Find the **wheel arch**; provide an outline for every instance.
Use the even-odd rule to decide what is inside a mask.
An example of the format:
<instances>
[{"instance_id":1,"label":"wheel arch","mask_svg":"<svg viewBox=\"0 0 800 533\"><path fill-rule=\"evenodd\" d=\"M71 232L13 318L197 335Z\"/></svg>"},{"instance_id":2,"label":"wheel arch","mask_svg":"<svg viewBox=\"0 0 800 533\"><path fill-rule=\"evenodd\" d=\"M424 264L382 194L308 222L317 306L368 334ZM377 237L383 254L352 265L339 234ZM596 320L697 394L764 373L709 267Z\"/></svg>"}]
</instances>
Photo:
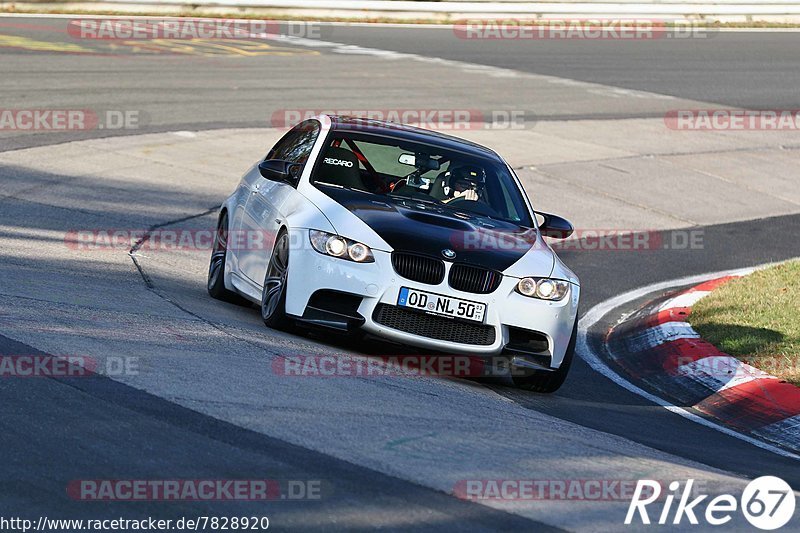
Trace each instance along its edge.
<instances>
[{"instance_id":1,"label":"wheel arch","mask_svg":"<svg viewBox=\"0 0 800 533\"><path fill-rule=\"evenodd\" d=\"M229 210L227 205L223 204L220 208L218 213L217 220L217 225L218 227L221 221L224 216L228 215Z\"/></svg>"}]
</instances>

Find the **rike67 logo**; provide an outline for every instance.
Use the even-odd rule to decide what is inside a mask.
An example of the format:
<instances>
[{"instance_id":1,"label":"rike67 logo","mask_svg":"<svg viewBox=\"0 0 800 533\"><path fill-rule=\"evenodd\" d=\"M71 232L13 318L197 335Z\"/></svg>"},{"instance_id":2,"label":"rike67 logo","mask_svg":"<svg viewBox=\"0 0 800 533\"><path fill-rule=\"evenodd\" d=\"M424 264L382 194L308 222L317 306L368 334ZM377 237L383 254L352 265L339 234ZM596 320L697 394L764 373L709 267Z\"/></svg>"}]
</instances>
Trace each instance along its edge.
<instances>
[{"instance_id":1,"label":"rike67 logo","mask_svg":"<svg viewBox=\"0 0 800 533\"><path fill-rule=\"evenodd\" d=\"M795 495L790 485L780 478L772 476L764 476L753 480L746 486L739 499L730 494L722 494L710 499L710 495L693 492L694 479L688 479L682 489L679 481L672 481L668 487L669 493L662 495L662 487L658 481L648 480L638 480L624 523L628 525L632 524L637 515L642 524L651 524L651 520L662 526L669 523L676 525L681 524L684 517L692 525L700 524L698 517L703 518L708 525L721 526L729 523L737 513L741 512L751 525L762 530L773 530L783 527L791 520L795 509ZM648 511L655 512L652 518Z\"/></svg>"}]
</instances>

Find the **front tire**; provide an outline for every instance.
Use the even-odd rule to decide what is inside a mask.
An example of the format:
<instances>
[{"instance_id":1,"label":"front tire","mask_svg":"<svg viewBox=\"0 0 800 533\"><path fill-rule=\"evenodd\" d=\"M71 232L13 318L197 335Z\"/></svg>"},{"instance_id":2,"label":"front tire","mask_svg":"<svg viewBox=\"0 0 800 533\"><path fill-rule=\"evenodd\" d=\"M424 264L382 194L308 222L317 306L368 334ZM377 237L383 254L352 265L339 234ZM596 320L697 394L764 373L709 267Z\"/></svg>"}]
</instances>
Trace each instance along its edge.
<instances>
[{"instance_id":1,"label":"front tire","mask_svg":"<svg viewBox=\"0 0 800 533\"><path fill-rule=\"evenodd\" d=\"M526 390L539 393L552 393L558 390L563 384L569 371L574 355L577 336L577 316L576 318L571 337L563 360L559 368L553 371L523 370L518 367L512 367L512 381L516 387ZM523 373L520 375L515 375L519 373Z\"/></svg>"},{"instance_id":2,"label":"front tire","mask_svg":"<svg viewBox=\"0 0 800 533\"><path fill-rule=\"evenodd\" d=\"M263 321L269 328L285 330L289 328L291 321L286 314L285 306L286 300L286 287L288 278L289 256L289 233L283 230L277 237L266 273L262 290L261 311Z\"/></svg>"},{"instance_id":3,"label":"front tire","mask_svg":"<svg viewBox=\"0 0 800 533\"><path fill-rule=\"evenodd\" d=\"M208 292L213 298L240 305L249 305L249 302L236 293L227 289L224 281L227 251L228 229L228 217L226 211L220 218L215 235L212 249L207 282L207 288Z\"/></svg>"}]
</instances>

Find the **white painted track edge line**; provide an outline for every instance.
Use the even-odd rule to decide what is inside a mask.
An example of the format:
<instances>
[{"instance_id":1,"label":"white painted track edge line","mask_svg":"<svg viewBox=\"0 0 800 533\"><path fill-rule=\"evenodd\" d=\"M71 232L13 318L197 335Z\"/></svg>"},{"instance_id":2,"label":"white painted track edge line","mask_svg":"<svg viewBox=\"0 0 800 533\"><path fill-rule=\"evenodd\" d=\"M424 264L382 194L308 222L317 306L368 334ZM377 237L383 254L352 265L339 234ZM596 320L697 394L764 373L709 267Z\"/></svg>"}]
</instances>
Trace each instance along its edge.
<instances>
[{"instance_id":1,"label":"white painted track edge line","mask_svg":"<svg viewBox=\"0 0 800 533\"><path fill-rule=\"evenodd\" d=\"M704 282L713 279L730 275L743 275L780 263L769 263L755 267L707 273L670 280L649 285L623 293L594 306L580 319L577 343L578 354L591 368L623 388L671 412L696 423L740 440L780 456L800 460L799 455L735 431L702 417L646 391L626 379L611 369L589 346L587 331L607 314L622 305L652 292L678 286Z\"/></svg>"}]
</instances>

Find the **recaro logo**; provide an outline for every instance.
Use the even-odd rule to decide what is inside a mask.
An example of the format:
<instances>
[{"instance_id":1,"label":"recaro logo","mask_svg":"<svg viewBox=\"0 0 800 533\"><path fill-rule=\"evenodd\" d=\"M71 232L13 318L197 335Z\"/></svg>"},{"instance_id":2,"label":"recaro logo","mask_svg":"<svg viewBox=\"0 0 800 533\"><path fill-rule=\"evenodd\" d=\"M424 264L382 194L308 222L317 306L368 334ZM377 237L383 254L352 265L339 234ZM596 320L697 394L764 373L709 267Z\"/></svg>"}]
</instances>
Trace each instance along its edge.
<instances>
[{"instance_id":1,"label":"recaro logo","mask_svg":"<svg viewBox=\"0 0 800 533\"><path fill-rule=\"evenodd\" d=\"M325 158L324 163L328 164L341 166L348 167L348 168L353 166L353 162L332 158Z\"/></svg>"}]
</instances>

